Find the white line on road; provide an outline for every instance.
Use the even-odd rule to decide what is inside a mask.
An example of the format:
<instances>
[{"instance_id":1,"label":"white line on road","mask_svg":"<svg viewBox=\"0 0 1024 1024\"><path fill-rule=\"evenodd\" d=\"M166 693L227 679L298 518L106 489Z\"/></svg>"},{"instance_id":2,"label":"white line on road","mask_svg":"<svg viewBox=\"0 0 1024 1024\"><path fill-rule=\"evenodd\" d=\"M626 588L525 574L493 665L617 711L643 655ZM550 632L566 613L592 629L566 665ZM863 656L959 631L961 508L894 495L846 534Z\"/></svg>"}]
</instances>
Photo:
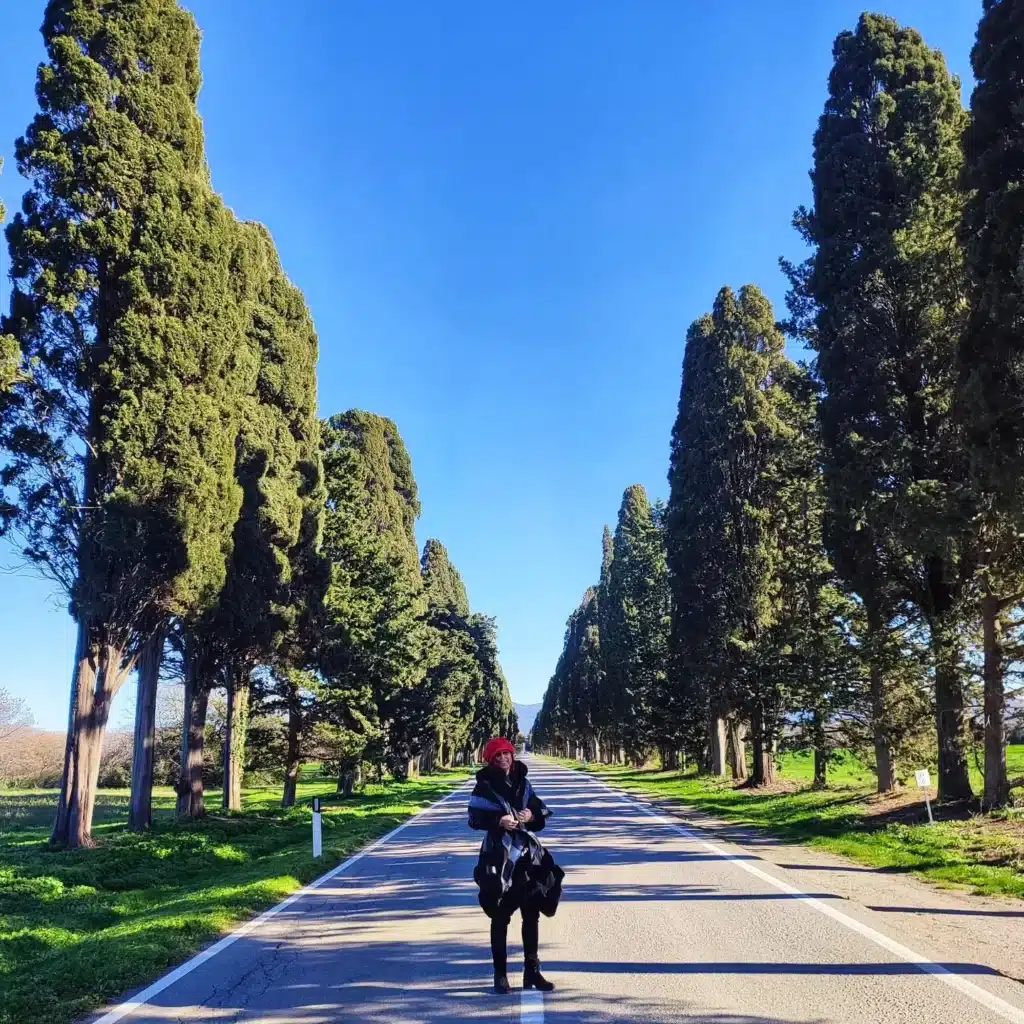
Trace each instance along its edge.
<instances>
[{"instance_id":1,"label":"white line on road","mask_svg":"<svg viewBox=\"0 0 1024 1024\"><path fill-rule=\"evenodd\" d=\"M273 917L336 876L341 874L376 849L388 842L405 829L442 804L465 791L468 784L463 784L433 804L419 812L397 827L298 891L201 952L142 991L133 999L123 1002L96 1020L94 1024L113 1024L146 1005L148 1001L239 940ZM539 1021L543 1024L543 1015Z\"/></svg>"},{"instance_id":2,"label":"white line on road","mask_svg":"<svg viewBox=\"0 0 1024 1024\"><path fill-rule=\"evenodd\" d=\"M839 923L914 966L922 972L951 987L986 1007L1013 1024L1024 1024L1024 1012L978 985L971 982L817 898L811 896L742 859L732 856L728 850L706 840L692 829L680 825L641 802L626 796L621 791L591 776L587 776L592 782L606 789L623 802L636 808L685 838L697 843L704 849L793 897Z\"/></svg>"},{"instance_id":3,"label":"white line on road","mask_svg":"<svg viewBox=\"0 0 1024 1024\"><path fill-rule=\"evenodd\" d=\"M544 1002L543 995L540 991L523 989L521 993L520 1016L520 1024L545 1024Z\"/></svg>"}]
</instances>

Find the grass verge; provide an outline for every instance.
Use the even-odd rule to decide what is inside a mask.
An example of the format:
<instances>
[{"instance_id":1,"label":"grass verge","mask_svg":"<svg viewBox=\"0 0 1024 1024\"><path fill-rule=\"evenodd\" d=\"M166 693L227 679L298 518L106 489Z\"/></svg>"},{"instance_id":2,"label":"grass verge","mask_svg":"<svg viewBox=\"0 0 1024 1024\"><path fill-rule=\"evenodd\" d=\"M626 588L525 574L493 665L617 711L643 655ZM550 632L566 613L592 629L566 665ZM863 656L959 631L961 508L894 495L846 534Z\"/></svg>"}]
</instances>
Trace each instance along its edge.
<instances>
[{"instance_id":1,"label":"grass verge","mask_svg":"<svg viewBox=\"0 0 1024 1024\"><path fill-rule=\"evenodd\" d=\"M921 792L909 789L885 798L875 794L871 773L849 755L836 764L828 790L813 790L810 785L813 764L809 755L791 754L783 760L780 785L769 791L759 791L691 774L625 766L588 765L585 770L622 789L691 807L721 820L755 827L787 843L802 844L839 854L881 871L911 873L945 887L965 887L976 894L1024 897L1024 816L1019 812L994 815L971 815L959 809L936 808L937 824L929 826ZM1010 749L1011 776L1024 774L1024 745ZM567 767L581 768L576 762L562 760Z\"/></svg>"},{"instance_id":2,"label":"grass verge","mask_svg":"<svg viewBox=\"0 0 1024 1024\"><path fill-rule=\"evenodd\" d=\"M213 814L197 824L179 824L174 818L171 790L156 792L154 829L140 836L125 828L128 793L102 790L97 801L96 850L56 852L46 846L56 798L55 791L0 791L0 1024L66 1024L162 974L244 920L274 904L330 869L359 847L383 835L469 777L458 771L400 783L366 786L365 791L348 799L335 796L333 780L319 778L300 784L298 807L281 811L279 787L246 791L242 813ZM325 801L324 856L312 859L310 800L317 795ZM210 807L220 803L216 794L210 794Z\"/></svg>"}]
</instances>

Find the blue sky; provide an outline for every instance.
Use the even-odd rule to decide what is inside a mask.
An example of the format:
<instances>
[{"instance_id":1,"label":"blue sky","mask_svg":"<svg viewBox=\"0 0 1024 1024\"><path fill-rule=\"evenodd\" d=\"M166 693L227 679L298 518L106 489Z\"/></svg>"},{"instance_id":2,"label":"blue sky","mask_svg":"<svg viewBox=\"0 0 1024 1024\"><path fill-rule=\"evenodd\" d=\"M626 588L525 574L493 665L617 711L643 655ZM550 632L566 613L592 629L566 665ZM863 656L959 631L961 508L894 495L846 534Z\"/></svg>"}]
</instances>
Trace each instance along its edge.
<instances>
[{"instance_id":1,"label":"blue sky","mask_svg":"<svg viewBox=\"0 0 1024 1024\"><path fill-rule=\"evenodd\" d=\"M776 258L801 255L790 214L809 197L810 148L838 30L854 25L862 7L846 0L737 0L713 5L683 0L533 0L515 5L397 0L382 5L332 0L190 0L204 34L202 111L214 184L239 215L269 225L291 278L304 290L320 331L320 406L325 415L357 406L395 418L411 452L423 503L418 538L440 537L466 580L473 607L498 616L503 663L517 701L539 701L560 649L566 617L598 572L602 524L613 522L624 487L636 482L665 497L669 432L675 415L685 331L724 284L758 283L781 308L786 288ZM0 575L0 685L26 697L40 726L63 729L74 636L61 599L46 583L20 575ZM13 165L13 143L34 113L34 73L41 56L42 0L15 0L0 10L0 195L14 208L24 187ZM969 53L981 4L964 0L893 0L883 8L943 50L954 71L969 83ZM9 296L5 250L0 298Z\"/></svg>"}]
</instances>

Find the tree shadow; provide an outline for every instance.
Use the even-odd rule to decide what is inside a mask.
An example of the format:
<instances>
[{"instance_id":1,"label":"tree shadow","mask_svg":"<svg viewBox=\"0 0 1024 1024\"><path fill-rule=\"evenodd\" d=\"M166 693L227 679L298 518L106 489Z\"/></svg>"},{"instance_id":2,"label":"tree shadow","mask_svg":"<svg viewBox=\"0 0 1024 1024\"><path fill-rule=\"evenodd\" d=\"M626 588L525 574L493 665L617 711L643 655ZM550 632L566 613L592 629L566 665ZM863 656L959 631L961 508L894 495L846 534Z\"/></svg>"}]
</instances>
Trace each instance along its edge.
<instances>
[{"instance_id":1,"label":"tree shadow","mask_svg":"<svg viewBox=\"0 0 1024 1024\"><path fill-rule=\"evenodd\" d=\"M868 906L867 909L883 913L896 913L967 916L1007 918L1024 918L1024 911L1016 910L992 910L948 908L912 907L892 906Z\"/></svg>"}]
</instances>

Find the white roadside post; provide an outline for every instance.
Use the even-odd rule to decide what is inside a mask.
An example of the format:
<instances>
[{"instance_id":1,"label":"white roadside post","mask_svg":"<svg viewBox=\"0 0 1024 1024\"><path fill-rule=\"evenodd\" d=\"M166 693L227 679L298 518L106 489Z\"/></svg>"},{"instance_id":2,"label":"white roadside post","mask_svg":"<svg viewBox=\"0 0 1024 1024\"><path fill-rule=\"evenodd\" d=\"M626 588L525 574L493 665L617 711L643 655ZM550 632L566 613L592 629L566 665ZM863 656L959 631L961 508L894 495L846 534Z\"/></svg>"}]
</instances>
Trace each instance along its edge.
<instances>
[{"instance_id":1,"label":"white roadside post","mask_svg":"<svg viewBox=\"0 0 1024 1024\"><path fill-rule=\"evenodd\" d=\"M313 803L312 826L313 858L320 858L322 854L322 822L321 803L320 798L314 796Z\"/></svg>"},{"instance_id":2,"label":"white roadside post","mask_svg":"<svg viewBox=\"0 0 1024 1024\"><path fill-rule=\"evenodd\" d=\"M931 787L930 773L928 769L920 769L915 772L916 781L919 788L925 791L925 795L926 807L930 824L934 825L934 820L930 804L929 791Z\"/></svg>"}]
</instances>

